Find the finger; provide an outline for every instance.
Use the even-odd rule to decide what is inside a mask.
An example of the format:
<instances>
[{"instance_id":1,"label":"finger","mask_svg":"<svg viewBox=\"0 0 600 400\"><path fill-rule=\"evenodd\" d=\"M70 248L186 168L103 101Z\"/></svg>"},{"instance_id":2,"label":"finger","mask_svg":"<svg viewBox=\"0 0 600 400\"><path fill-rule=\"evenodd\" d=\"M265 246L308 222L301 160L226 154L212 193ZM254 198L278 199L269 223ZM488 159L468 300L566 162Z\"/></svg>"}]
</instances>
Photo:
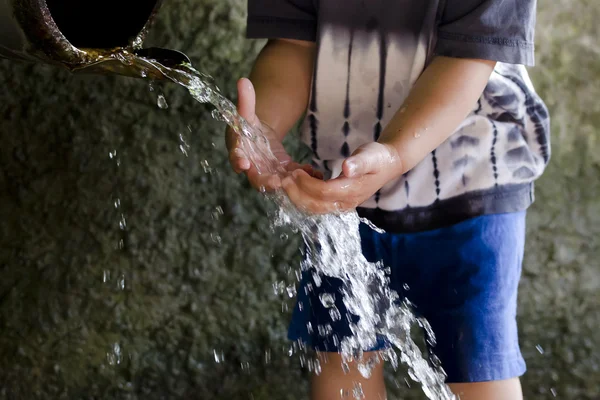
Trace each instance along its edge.
<instances>
[{"instance_id":1,"label":"finger","mask_svg":"<svg viewBox=\"0 0 600 400\"><path fill-rule=\"evenodd\" d=\"M238 93L238 97L237 110L240 116L250 123L251 125L255 125L258 123L258 119L255 113L256 107L256 96L254 88L250 80L246 78L243 78L238 81L237 85Z\"/></svg>"},{"instance_id":2,"label":"finger","mask_svg":"<svg viewBox=\"0 0 600 400\"><path fill-rule=\"evenodd\" d=\"M281 187L281 179L279 176L272 174L263 174L259 173L255 167L250 167L246 172L249 182L253 188L259 191L264 192L271 192L276 190Z\"/></svg>"},{"instance_id":3,"label":"finger","mask_svg":"<svg viewBox=\"0 0 600 400\"><path fill-rule=\"evenodd\" d=\"M362 181L343 177L333 180L325 181L311 176L302 170L295 170L292 174L299 189L313 197L322 200L331 202L342 201L348 197L352 197L354 192L360 187Z\"/></svg>"},{"instance_id":4,"label":"finger","mask_svg":"<svg viewBox=\"0 0 600 400\"><path fill-rule=\"evenodd\" d=\"M391 171L396 168L400 168L399 159L397 152L392 146L376 142L372 142L358 148L342 165L342 171L344 176L351 178L355 178L363 175L372 174L376 174L382 172Z\"/></svg>"},{"instance_id":5,"label":"finger","mask_svg":"<svg viewBox=\"0 0 600 400\"><path fill-rule=\"evenodd\" d=\"M319 171L315 169L314 168L312 165L308 164L305 164L300 166L300 169L304 170L306 172L311 176L318 179L323 179L323 174Z\"/></svg>"},{"instance_id":6,"label":"finger","mask_svg":"<svg viewBox=\"0 0 600 400\"><path fill-rule=\"evenodd\" d=\"M230 151L237 146L238 138L238 136L232 128L228 126L226 130L225 140L226 148Z\"/></svg>"},{"instance_id":7,"label":"finger","mask_svg":"<svg viewBox=\"0 0 600 400\"><path fill-rule=\"evenodd\" d=\"M343 175L349 178L354 178L370 173L374 173L375 161L373 156L370 151L366 151L353 155L345 160L342 165Z\"/></svg>"},{"instance_id":8,"label":"finger","mask_svg":"<svg viewBox=\"0 0 600 400\"><path fill-rule=\"evenodd\" d=\"M292 177L290 176L282 179L282 187L290 200L297 208L303 211L315 214L324 214L335 210L336 206L332 203L316 199L300 189Z\"/></svg>"},{"instance_id":9,"label":"finger","mask_svg":"<svg viewBox=\"0 0 600 400\"><path fill-rule=\"evenodd\" d=\"M287 172L292 172L298 169L301 169L308 173L309 175L314 176L317 171L316 171L312 165L308 164L302 164L291 161L285 164L285 168Z\"/></svg>"},{"instance_id":10,"label":"finger","mask_svg":"<svg viewBox=\"0 0 600 400\"><path fill-rule=\"evenodd\" d=\"M241 172L246 171L251 168L251 162L246 157L242 150L238 148L234 148L229 154L229 161L233 169L237 173Z\"/></svg>"}]
</instances>

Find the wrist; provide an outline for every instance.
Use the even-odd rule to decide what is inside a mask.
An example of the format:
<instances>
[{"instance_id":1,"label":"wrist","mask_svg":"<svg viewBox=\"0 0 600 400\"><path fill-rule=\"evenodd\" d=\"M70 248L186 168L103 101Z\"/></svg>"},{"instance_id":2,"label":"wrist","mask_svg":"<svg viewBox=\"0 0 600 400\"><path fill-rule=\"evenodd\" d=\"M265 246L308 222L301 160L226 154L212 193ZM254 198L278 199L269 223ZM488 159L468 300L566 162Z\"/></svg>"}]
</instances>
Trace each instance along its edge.
<instances>
[{"instance_id":1,"label":"wrist","mask_svg":"<svg viewBox=\"0 0 600 400\"><path fill-rule=\"evenodd\" d=\"M394 173L394 175L402 175L406 172L404 166L404 158L401 149L396 140L392 137L382 135L377 142L385 147L390 161L390 168Z\"/></svg>"},{"instance_id":2,"label":"wrist","mask_svg":"<svg viewBox=\"0 0 600 400\"><path fill-rule=\"evenodd\" d=\"M404 167L405 163L400 150L398 146L394 144L391 140L387 139L382 139L378 140L378 143L384 146L386 150L389 161L389 171L391 176L390 180L397 178L401 176L406 172Z\"/></svg>"}]
</instances>

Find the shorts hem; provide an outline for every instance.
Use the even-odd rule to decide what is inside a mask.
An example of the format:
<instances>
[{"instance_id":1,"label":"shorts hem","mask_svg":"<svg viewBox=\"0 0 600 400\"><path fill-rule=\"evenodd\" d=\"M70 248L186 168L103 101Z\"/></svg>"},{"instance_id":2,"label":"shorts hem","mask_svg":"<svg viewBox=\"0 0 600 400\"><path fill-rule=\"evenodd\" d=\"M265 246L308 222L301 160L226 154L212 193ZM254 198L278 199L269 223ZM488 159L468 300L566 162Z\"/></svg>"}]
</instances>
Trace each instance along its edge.
<instances>
[{"instance_id":1,"label":"shorts hem","mask_svg":"<svg viewBox=\"0 0 600 400\"><path fill-rule=\"evenodd\" d=\"M493 363L479 363L473 362L471 366L467 368L477 372L465 373L452 373L452 371L445 371L447 375L446 383L450 384L455 383L477 383L497 381L502 381L523 376L527 370L526 363L522 357L511 359Z\"/></svg>"}]
</instances>

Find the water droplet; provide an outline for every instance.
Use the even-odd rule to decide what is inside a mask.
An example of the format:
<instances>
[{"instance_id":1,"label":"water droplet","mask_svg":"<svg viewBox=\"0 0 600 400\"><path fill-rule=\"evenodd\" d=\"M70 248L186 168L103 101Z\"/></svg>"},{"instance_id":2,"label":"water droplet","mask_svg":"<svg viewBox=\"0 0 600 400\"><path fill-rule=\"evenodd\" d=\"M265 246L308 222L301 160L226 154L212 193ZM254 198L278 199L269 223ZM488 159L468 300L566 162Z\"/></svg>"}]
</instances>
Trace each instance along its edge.
<instances>
[{"instance_id":1,"label":"water droplet","mask_svg":"<svg viewBox=\"0 0 600 400\"><path fill-rule=\"evenodd\" d=\"M357 370L358 368L360 374L366 379L370 379L370 378L372 374L372 366L367 362L359 362L357 365Z\"/></svg>"},{"instance_id":2,"label":"water droplet","mask_svg":"<svg viewBox=\"0 0 600 400\"><path fill-rule=\"evenodd\" d=\"M297 294L296 289L294 285L291 285L286 288L288 297L291 298L292 298Z\"/></svg>"},{"instance_id":3,"label":"water droplet","mask_svg":"<svg viewBox=\"0 0 600 400\"><path fill-rule=\"evenodd\" d=\"M286 241L288 239L288 235L286 233L282 233L280 236L280 238L282 241Z\"/></svg>"},{"instance_id":4,"label":"water droplet","mask_svg":"<svg viewBox=\"0 0 600 400\"><path fill-rule=\"evenodd\" d=\"M188 156L187 149L185 146L186 145L181 144L180 143L179 148L182 153L183 154L187 157Z\"/></svg>"},{"instance_id":5,"label":"water droplet","mask_svg":"<svg viewBox=\"0 0 600 400\"><path fill-rule=\"evenodd\" d=\"M270 364L271 360L271 351L269 350L265 350L264 359L265 357L265 364Z\"/></svg>"},{"instance_id":6,"label":"water droplet","mask_svg":"<svg viewBox=\"0 0 600 400\"><path fill-rule=\"evenodd\" d=\"M157 104L160 109L166 109L168 108L168 104L163 94L159 94L157 98Z\"/></svg>"},{"instance_id":7,"label":"water droplet","mask_svg":"<svg viewBox=\"0 0 600 400\"><path fill-rule=\"evenodd\" d=\"M110 279L110 271L108 270L104 270L103 273L103 283L105 283L109 281Z\"/></svg>"},{"instance_id":8,"label":"water droplet","mask_svg":"<svg viewBox=\"0 0 600 400\"><path fill-rule=\"evenodd\" d=\"M211 239L214 243L216 243L220 245L222 241L221 236L215 233L211 233L210 235Z\"/></svg>"},{"instance_id":9,"label":"water droplet","mask_svg":"<svg viewBox=\"0 0 600 400\"><path fill-rule=\"evenodd\" d=\"M318 325L317 328L319 335L324 337L329 336L332 332L332 327L330 324L326 324L324 325Z\"/></svg>"},{"instance_id":10,"label":"water droplet","mask_svg":"<svg viewBox=\"0 0 600 400\"><path fill-rule=\"evenodd\" d=\"M217 363L221 363L222 359L223 358L218 355L220 354L218 354L216 349L213 349L213 353L215 362Z\"/></svg>"},{"instance_id":11,"label":"water droplet","mask_svg":"<svg viewBox=\"0 0 600 400\"><path fill-rule=\"evenodd\" d=\"M421 136L422 135L418 132L415 132L414 134L414 138L420 138Z\"/></svg>"},{"instance_id":12,"label":"water droplet","mask_svg":"<svg viewBox=\"0 0 600 400\"><path fill-rule=\"evenodd\" d=\"M124 250L124 240L122 239L120 239L118 243L118 249L122 250L123 248Z\"/></svg>"},{"instance_id":13,"label":"water droplet","mask_svg":"<svg viewBox=\"0 0 600 400\"><path fill-rule=\"evenodd\" d=\"M125 230L127 226L126 221L126 220L123 214L121 214L121 218L119 222L119 227L121 230Z\"/></svg>"},{"instance_id":14,"label":"water droplet","mask_svg":"<svg viewBox=\"0 0 600 400\"><path fill-rule=\"evenodd\" d=\"M334 306L334 307L330 309L330 316L333 321L338 321L342 319L341 314L339 310Z\"/></svg>"},{"instance_id":15,"label":"water droplet","mask_svg":"<svg viewBox=\"0 0 600 400\"><path fill-rule=\"evenodd\" d=\"M273 283L273 291L276 296L279 295L281 295L283 292L285 287L285 283L282 281L278 282Z\"/></svg>"},{"instance_id":16,"label":"water droplet","mask_svg":"<svg viewBox=\"0 0 600 400\"><path fill-rule=\"evenodd\" d=\"M345 389L340 389L340 397L341 399L345 399L349 397L350 397L350 395L349 390Z\"/></svg>"},{"instance_id":17,"label":"water droplet","mask_svg":"<svg viewBox=\"0 0 600 400\"><path fill-rule=\"evenodd\" d=\"M226 120L224 116L217 109L213 109L211 113L212 118L220 122L226 122Z\"/></svg>"},{"instance_id":18,"label":"water droplet","mask_svg":"<svg viewBox=\"0 0 600 400\"><path fill-rule=\"evenodd\" d=\"M124 290L125 288L125 276L122 274L119 278L118 282L117 282L119 290Z\"/></svg>"},{"instance_id":19,"label":"water droplet","mask_svg":"<svg viewBox=\"0 0 600 400\"><path fill-rule=\"evenodd\" d=\"M202 161L201 162L201 166L202 166L205 173L212 173L212 169L209 164L208 160L204 160Z\"/></svg>"},{"instance_id":20,"label":"water droplet","mask_svg":"<svg viewBox=\"0 0 600 400\"><path fill-rule=\"evenodd\" d=\"M551 388L550 390L552 395L554 396L552 397L557 397L557 390L555 388Z\"/></svg>"},{"instance_id":21,"label":"water droplet","mask_svg":"<svg viewBox=\"0 0 600 400\"><path fill-rule=\"evenodd\" d=\"M335 306L335 296L329 293L322 293L320 296L320 300L322 304L325 308L330 308Z\"/></svg>"},{"instance_id":22,"label":"water droplet","mask_svg":"<svg viewBox=\"0 0 600 400\"><path fill-rule=\"evenodd\" d=\"M349 363L343 362L342 361L341 365L343 373L346 374L350 373L350 368L348 364Z\"/></svg>"},{"instance_id":23,"label":"water droplet","mask_svg":"<svg viewBox=\"0 0 600 400\"><path fill-rule=\"evenodd\" d=\"M317 359L315 359L314 362L314 372L316 375L320 375L321 371L322 373L322 368L319 360Z\"/></svg>"},{"instance_id":24,"label":"water droplet","mask_svg":"<svg viewBox=\"0 0 600 400\"><path fill-rule=\"evenodd\" d=\"M147 76L148 75L146 70L142 70L140 73L140 74L142 78L146 78Z\"/></svg>"},{"instance_id":25,"label":"water droplet","mask_svg":"<svg viewBox=\"0 0 600 400\"><path fill-rule=\"evenodd\" d=\"M355 383L354 385L353 394L355 399L357 400L364 399L365 397L361 383Z\"/></svg>"},{"instance_id":26,"label":"water droplet","mask_svg":"<svg viewBox=\"0 0 600 400\"><path fill-rule=\"evenodd\" d=\"M120 199L118 197L114 202L114 206L117 210L120 207L121 203Z\"/></svg>"},{"instance_id":27,"label":"water droplet","mask_svg":"<svg viewBox=\"0 0 600 400\"><path fill-rule=\"evenodd\" d=\"M111 347L111 350L107 352L106 357L108 364L112 366L120 364L122 360L122 353L120 345L118 343L114 343Z\"/></svg>"},{"instance_id":28,"label":"water droplet","mask_svg":"<svg viewBox=\"0 0 600 400\"><path fill-rule=\"evenodd\" d=\"M405 291L409 291L410 289L409 285L406 283L403 284L403 288Z\"/></svg>"},{"instance_id":29,"label":"water droplet","mask_svg":"<svg viewBox=\"0 0 600 400\"><path fill-rule=\"evenodd\" d=\"M540 344L538 344L537 346L536 344L536 349L540 354L544 354L544 350Z\"/></svg>"}]
</instances>

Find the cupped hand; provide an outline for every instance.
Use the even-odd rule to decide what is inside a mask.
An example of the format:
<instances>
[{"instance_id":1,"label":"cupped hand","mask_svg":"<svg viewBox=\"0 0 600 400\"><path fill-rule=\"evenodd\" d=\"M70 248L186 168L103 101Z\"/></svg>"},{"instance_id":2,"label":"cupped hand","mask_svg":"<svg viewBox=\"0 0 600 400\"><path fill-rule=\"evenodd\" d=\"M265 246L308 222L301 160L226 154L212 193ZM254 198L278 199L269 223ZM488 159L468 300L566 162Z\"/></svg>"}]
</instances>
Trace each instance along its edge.
<instances>
[{"instance_id":1,"label":"cupped hand","mask_svg":"<svg viewBox=\"0 0 600 400\"><path fill-rule=\"evenodd\" d=\"M367 200L386 184L393 179L401 175L402 165L396 149L392 145L374 142L362 146L343 162L342 171L339 177L328 181L316 179L304 171L296 170L282 181L283 188L292 202L300 209L309 213L320 214L335 212L345 212L354 209Z\"/></svg>"},{"instance_id":2,"label":"cupped hand","mask_svg":"<svg viewBox=\"0 0 600 400\"><path fill-rule=\"evenodd\" d=\"M240 116L245 119L252 128L255 134L262 135L266 140L278 164L275 168L269 166L267 160L256 159L252 160L244 150L243 139L229 126L226 132L226 143L229 153L229 161L235 173L245 173L251 185L256 189L262 191L272 191L281 187L281 183L284 178L294 171L299 170L316 179L323 179L322 174L306 164L301 164L294 162L283 146L281 137L272 129L261 121L256 114L256 96L254 88L249 79L242 78L237 83L238 97L237 110Z\"/></svg>"}]
</instances>

